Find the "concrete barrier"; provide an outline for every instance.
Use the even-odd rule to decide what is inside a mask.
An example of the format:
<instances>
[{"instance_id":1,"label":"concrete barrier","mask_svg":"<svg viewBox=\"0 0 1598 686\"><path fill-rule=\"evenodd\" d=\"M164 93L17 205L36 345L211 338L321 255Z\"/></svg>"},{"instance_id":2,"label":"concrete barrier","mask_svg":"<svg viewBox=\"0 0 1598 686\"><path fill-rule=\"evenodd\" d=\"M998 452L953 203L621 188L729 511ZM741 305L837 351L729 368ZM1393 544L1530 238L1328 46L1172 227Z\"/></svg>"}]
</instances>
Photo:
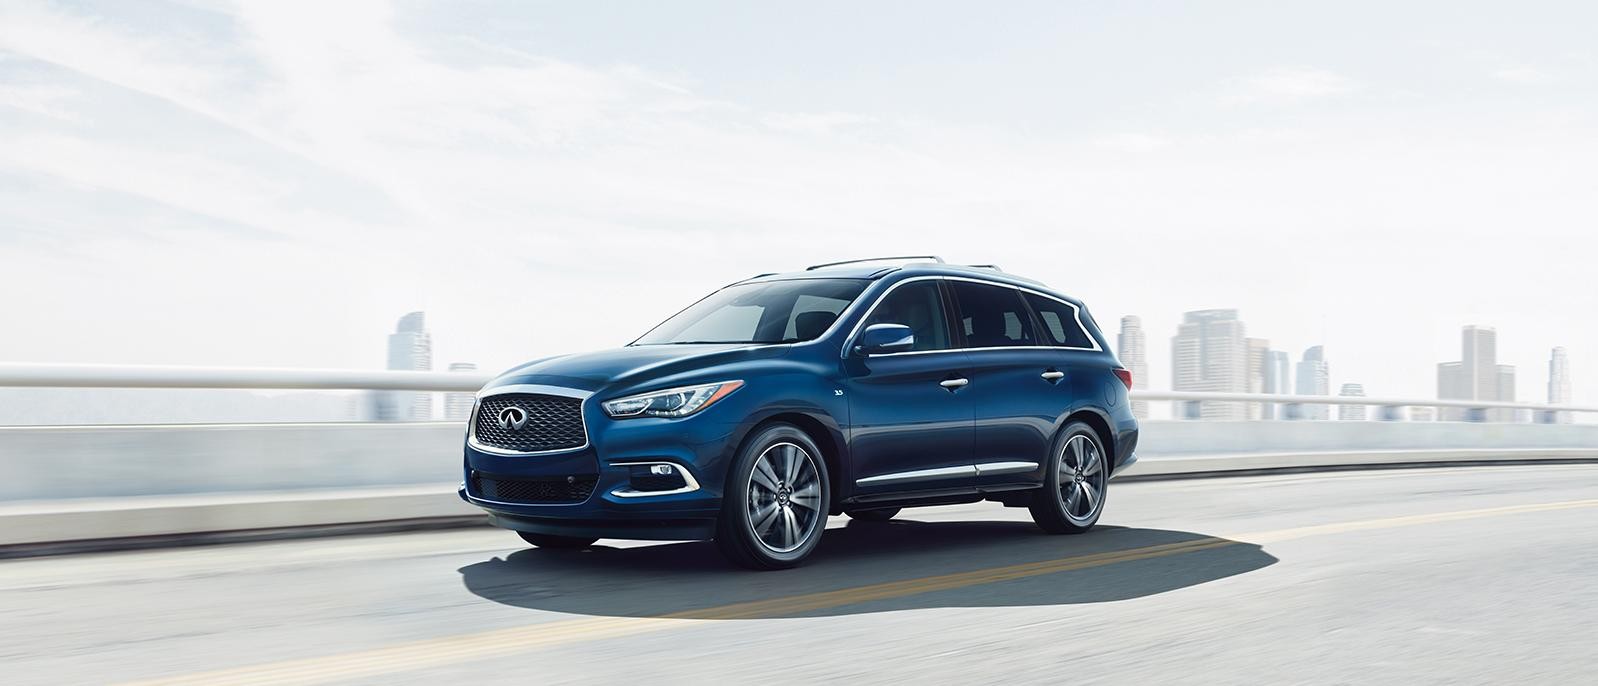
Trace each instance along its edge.
<instances>
[{"instance_id":1,"label":"concrete barrier","mask_svg":"<svg viewBox=\"0 0 1598 686\"><path fill-rule=\"evenodd\" d=\"M483 522L479 512L457 500L463 427L456 423L334 424L0 428L0 556L192 541L272 537L296 532L471 524ZM1598 461L1598 426L1353 422L1146 422L1137 464L1124 473L1127 478L1169 478L1261 472L1456 464Z\"/></svg>"}]
</instances>

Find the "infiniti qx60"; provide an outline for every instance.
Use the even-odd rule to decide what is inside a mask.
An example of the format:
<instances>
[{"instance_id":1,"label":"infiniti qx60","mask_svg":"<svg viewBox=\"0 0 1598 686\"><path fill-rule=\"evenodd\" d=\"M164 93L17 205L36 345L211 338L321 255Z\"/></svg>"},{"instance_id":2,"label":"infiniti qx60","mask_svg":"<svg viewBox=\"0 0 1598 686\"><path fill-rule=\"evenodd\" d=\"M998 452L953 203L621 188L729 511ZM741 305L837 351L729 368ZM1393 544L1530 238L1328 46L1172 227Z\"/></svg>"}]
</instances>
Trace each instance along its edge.
<instances>
[{"instance_id":1,"label":"infiniti qx60","mask_svg":"<svg viewBox=\"0 0 1598 686\"><path fill-rule=\"evenodd\" d=\"M801 272L762 275L726 286L688 307L622 348L535 360L500 375L479 393L466 440L462 497L536 547L582 548L601 538L714 541L733 562L757 569L791 568L809 556L823 537L829 514L874 521L891 519L904 507L988 501L1028 508L1038 527L1051 534L1081 533L1093 527L1105 508L1109 479L1133 461L1139 430L1127 399L1131 381L1082 303L1036 282L987 267L955 266L934 258L895 258L822 265Z\"/></svg>"}]
</instances>

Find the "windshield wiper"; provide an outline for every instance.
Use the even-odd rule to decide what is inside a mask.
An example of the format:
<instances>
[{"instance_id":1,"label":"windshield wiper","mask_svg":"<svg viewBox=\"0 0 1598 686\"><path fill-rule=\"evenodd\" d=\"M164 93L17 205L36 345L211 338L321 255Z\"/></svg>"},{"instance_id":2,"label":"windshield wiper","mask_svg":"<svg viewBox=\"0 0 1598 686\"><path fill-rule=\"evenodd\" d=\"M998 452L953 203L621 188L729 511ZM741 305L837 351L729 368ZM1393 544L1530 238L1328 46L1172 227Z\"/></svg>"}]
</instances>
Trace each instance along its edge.
<instances>
[{"instance_id":1,"label":"windshield wiper","mask_svg":"<svg viewBox=\"0 0 1598 686\"><path fill-rule=\"evenodd\" d=\"M756 341L725 341L703 340L692 340L688 341L673 341L666 343L673 345L700 344L733 344L756 343Z\"/></svg>"}]
</instances>

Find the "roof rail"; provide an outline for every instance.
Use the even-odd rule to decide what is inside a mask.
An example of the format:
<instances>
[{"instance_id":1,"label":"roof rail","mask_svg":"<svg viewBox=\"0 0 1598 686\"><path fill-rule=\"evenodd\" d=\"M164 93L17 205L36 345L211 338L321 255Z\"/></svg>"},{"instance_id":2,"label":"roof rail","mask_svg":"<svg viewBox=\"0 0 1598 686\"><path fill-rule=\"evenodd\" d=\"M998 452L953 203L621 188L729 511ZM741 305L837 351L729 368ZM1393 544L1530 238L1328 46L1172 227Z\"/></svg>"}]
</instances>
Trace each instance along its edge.
<instances>
[{"instance_id":1,"label":"roof rail","mask_svg":"<svg viewBox=\"0 0 1598 686\"><path fill-rule=\"evenodd\" d=\"M807 267L805 271L810 271L834 266L870 262L893 261L926 260L930 260L940 264L945 262L941 257L932 255L915 255L913 256L898 256L882 257L859 259L820 264Z\"/></svg>"},{"instance_id":2,"label":"roof rail","mask_svg":"<svg viewBox=\"0 0 1598 686\"><path fill-rule=\"evenodd\" d=\"M987 269L998 272L1004 272L1004 270L999 266L995 264L973 264L971 265L964 265L970 268Z\"/></svg>"}]
</instances>

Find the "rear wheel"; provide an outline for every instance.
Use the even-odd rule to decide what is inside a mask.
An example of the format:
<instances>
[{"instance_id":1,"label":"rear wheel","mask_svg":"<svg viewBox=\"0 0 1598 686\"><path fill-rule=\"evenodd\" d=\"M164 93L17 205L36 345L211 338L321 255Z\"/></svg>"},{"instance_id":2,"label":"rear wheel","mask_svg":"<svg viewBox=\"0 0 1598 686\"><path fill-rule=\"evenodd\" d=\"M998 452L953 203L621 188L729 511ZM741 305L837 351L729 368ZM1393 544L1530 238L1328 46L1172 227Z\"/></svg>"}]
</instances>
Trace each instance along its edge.
<instances>
[{"instance_id":1,"label":"rear wheel","mask_svg":"<svg viewBox=\"0 0 1598 686\"><path fill-rule=\"evenodd\" d=\"M581 549L589 547L598 540L597 538L581 537L572 537L528 532L518 531L517 534L528 543L541 548L562 549Z\"/></svg>"},{"instance_id":2,"label":"rear wheel","mask_svg":"<svg viewBox=\"0 0 1598 686\"><path fill-rule=\"evenodd\" d=\"M845 514L855 520L871 522L879 522L888 521L892 519L900 512L900 508L880 508L878 509L854 510L846 510Z\"/></svg>"},{"instance_id":3,"label":"rear wheel","mask_svg":"<svg viewBox=\"0 0 1598 686\"><path fill-rule=\"evenodd\" d=\"M798 565L815 549L825 528L830 494L825 464L819 449L807 435L792 425L775 424L762 430L743 446L727 480L716 539L719 548L728 559L739 565L760 570L782 569Z\"/></svg>"},{"instance_id":4,"label":"rear wheel","mask_svg":"<svg viewBox=\"0 0 1598 686\"><path fill-rule=\"evenodd\" d=\"M1109 471L1106 452L1097 433L1085 423L1073 422L1062 431L1052 454L1043 489L1033 498L1030 508L1035 522L1045 531L1056 534L1070 534L1086 532L1097 522L1104 508Z\"/></svg>"}]
</instances>

